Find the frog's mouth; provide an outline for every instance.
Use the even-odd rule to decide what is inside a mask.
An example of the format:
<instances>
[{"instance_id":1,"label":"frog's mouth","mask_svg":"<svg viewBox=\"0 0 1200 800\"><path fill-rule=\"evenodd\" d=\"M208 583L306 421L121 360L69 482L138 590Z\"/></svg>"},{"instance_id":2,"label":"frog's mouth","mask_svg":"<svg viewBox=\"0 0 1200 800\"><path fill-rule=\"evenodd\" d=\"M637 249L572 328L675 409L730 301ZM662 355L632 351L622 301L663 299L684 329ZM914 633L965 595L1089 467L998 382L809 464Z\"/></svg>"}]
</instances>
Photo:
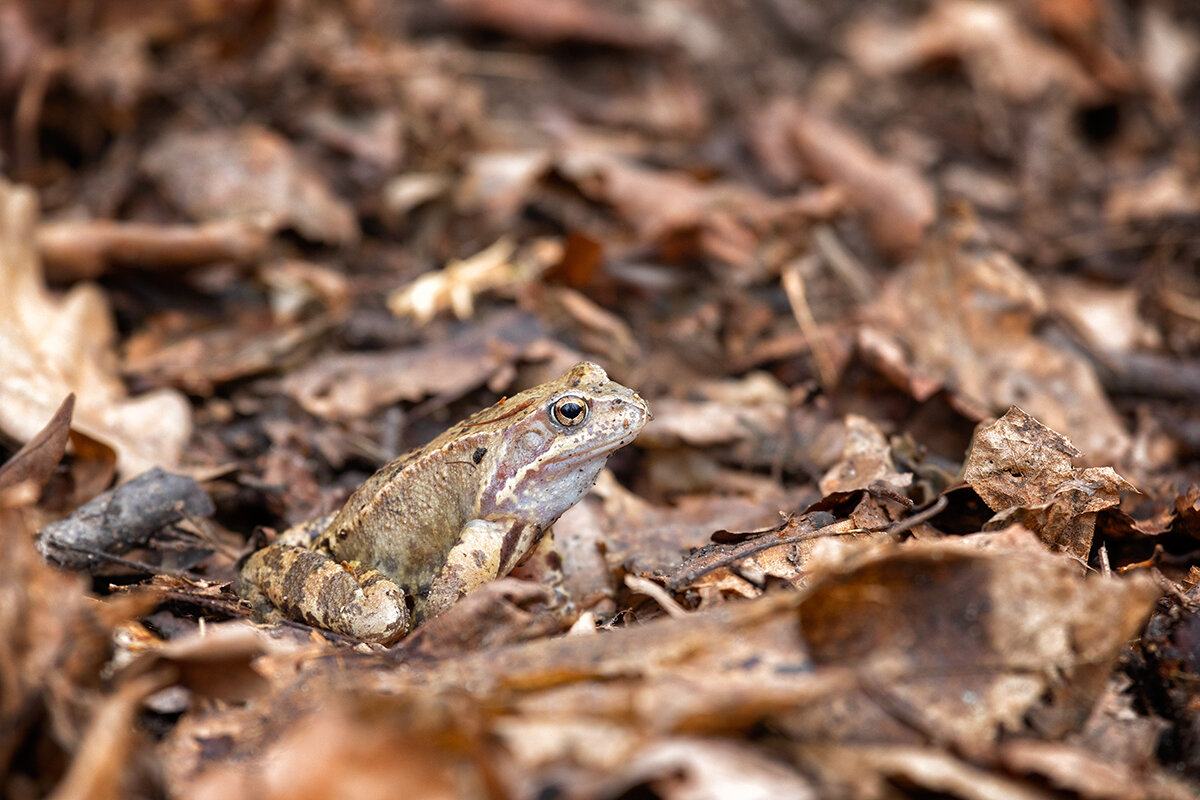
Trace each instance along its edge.
<instances>
[{"instance_id":1,"label":"frog's mouth","mask_svg":"<svg viewBox=\"0 0 1200 800\"><path fill-rule=\"evenodd\" d=\"M571 452L546 460L543 465L558 464L581 460L590 460L598 456L613 452L630 443L636 438L638 431L633 431L625 437L596 445L590 448Z\"/></svg>"}]
</instances>

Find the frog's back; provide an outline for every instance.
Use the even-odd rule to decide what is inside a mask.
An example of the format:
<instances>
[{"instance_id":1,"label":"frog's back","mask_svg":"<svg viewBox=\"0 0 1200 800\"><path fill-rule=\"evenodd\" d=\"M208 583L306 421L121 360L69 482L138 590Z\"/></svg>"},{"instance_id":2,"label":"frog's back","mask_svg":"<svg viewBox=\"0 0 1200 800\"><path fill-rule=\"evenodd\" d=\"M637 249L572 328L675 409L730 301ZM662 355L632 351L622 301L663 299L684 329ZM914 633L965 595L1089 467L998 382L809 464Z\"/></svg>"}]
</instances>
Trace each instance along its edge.
<instances>
[{"instance_id":1,"label":"frog's back","mask_svg":"<svg viewBox=\"0 0 1200 800\"><path fill-rule=\"evenodd\" d=\"M343 561L356 561L373 566L407 591L417 593L432 580L445 555L455 544L462 528L472 516L478 502L469 471L474 465L458 456L459 446L449 446L448 431L428 445L392 460L378 471L357 490L320 536L317 546Z\"/></svg>"}]
</instances>

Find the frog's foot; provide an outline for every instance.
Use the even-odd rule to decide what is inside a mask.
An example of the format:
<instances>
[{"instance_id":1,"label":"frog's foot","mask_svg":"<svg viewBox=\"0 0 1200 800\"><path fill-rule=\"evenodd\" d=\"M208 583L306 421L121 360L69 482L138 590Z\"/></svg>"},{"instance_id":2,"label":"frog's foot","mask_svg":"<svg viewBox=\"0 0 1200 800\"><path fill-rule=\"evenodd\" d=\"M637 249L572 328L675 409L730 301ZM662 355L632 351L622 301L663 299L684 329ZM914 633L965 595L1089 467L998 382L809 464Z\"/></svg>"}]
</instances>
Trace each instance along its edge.
<instances>
[{"instance_id":1,"label":"frog's foot","mask_svg":"<svg viewBox=\"0 0 1200 800\"><path fill-rule=\"evenodd\" d=\"M505 551L505 540L513 541L527 532L527 526L509 517L472 520L463 527L458 542L450 551L442 568L431 584L423 609L425 619L432 619L447 609L455 602L484 583L497 577Z\"/></svg>"},{"instance_id":2,"label":"frog's foot","mask_svg":"<svg viewBox=\"0 0 1200 800\"><path fill-rule=\"evenodd\" d=\"M343 564L323 553L295 546L273 545L253 553L242 568L238 592L259 609L266 603L293 619L366 641L389 645L403 637L409 629L409 612L404 593L393 581L378 571L355 563Z\"/></svg>"},{"instance_id":3,"label":"frog's foot","mask_svg":"<svg viewBox=\"0 0 1200 800\"><path fill-rule=\"evenodd\" d=\"M551 590L552 596L548 601L550 608L559 611L573 611L573 603L566 586L562 555L558 549L553 530L549 529L544 535L525 560L509 573L510 576L537 583Z\"/></svg>"}]
</instances>

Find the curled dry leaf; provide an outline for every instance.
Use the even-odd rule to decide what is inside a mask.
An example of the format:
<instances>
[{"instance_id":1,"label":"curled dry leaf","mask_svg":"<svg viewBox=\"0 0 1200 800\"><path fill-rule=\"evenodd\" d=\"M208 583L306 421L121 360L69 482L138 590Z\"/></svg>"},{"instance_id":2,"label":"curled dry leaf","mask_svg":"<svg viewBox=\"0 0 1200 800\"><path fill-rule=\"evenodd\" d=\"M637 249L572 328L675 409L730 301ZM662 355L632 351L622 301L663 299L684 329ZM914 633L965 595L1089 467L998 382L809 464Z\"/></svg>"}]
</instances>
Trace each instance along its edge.
<instances>
[{"instance_id":1,"label":"curled dry leaf","mask_svg":"<svg viewBox=\"0 0 1200 800\"><path fill-rule=\"evenodd\" d=\"M105 563L96 554L118 555L146 542L151 535L186 516L207 517L215 513L213 503L194 478L168 473L159 468L154 468L82 505L66 518L45 526L39 535L38 548L42 555L57 563L79 568Z\"/></svg>"},{"instance_id":2,"label":"curled dry leaf","mask_svg":"<svg viewBox=\"0 0 1200 800\"><path fill-rule=\"evenodd\" d=\"M980 428L974 436L964 464L963 476L992 510L1001 510L1012 506L1041 502L1061 483L1074 477L1076 470L1070 460L1081 455L1067 438L1042 424L1022 410L1014 407L993 424Z\"/></svg>"},{"instance_id":3,"label":"curled dry leaf","mask_svg":"<svg viewBox=\"0 0 1200 800\"><path fill-rule=\"evenodd\" d=\"M270 130L250 125L235 129L168 133L145 153L143 168L158 183L170 201L193 219L204 221L238 218L252 220L252 224L270 228L292 227L305 238L331 244L353 244L360 236L353 208L333 194L322 179L302 163L289 142Z\"/></svg>"},{"instance_id":4,"label":"curled dry leaf","mask_svg":"<svg viewBox=\"0 0 1200 800\"><path fill-rule=\"evenodd\" d=\"M786 97L770 103L753 117L747 135L762 169L782 187L794 188L805 175L817 179L837 192L836 205L844 205L860 214L876 244L888 254L906 257L916 249L936 215L933 188L919 172L904 163L890 159L875 151L853 130Z\"/></svg>"},{"instance_id":5,"label":"curled dry leaf","mask_svg":"<svg viewBox=\"0 0 1200 800\"><path fill-rule=\"evenodd\" d=\"M44 487L64 455L70 432L70 421L75 399L73 394L68 396L43 429L22 446L20 450L0 466L0 492L29 481L39 490Z\"/></svg>"},{"instance_id":6,"label":"curled dry leaf","mask_svg":"<svg viewBox=\"0 0 1200 800\"><path fill-rule=\"evenodd\" d=\"M74 395L69 395L52 418L40 432L0 467L0 504L15 507L37 503L41 510L56 517L61 509L74 507L94 497L111 484L116 472L116 454L111 448L70 427L71 415L74 408ZM52 484L57 491L45 491L65 455L68 442L73 447L70 463L70 480ZM19 502L10 492L22 497Z\"/></svg>"},{"instance_id":7,"label":"curled dry leaf","mask_svg":"<svg viewBox=\"0 0 1200 800\"><path fill-rule=\"evenodd\" d=\"M553 591L545 584L511 578L503 578L485 584L404 640L400 646L407 656L443 658L484 648L491 648L551 634L562 627L559 621L545 611L545 605L552 599Z\"/></svg>"},{"instance_id":8,"label":"curled dry leaf","mask_svg":"<svg viewBox=\"0 0 1200 800\"><path fill-rule=\"evenodd\" d=\"M589 198L609 204L634 231L640 243L658 243L673 234L698 230L701 251L740 267L753 261L758 238L755 230L772 207L764 196L748 187L727 183L707 184L685 174L650 169L609 153L575 150L560 156L555 165L558 171L570 180Z\"/></svg>"},{"instance_id":9,"label":"curled dry leaf","mask_svg":"<svg viewBox=\"0 0 1200 800\"><path fill-rule=\"evenodd\" d=\"M139 648L138 655L125 665L120 674L125 679L159 671L166 665L170 665L175 676L173 683L203 697L238 703L266 692L268 679L255 668L255 660L272 651L283 652L286 646L275 642L262 632L243 622L231 622L205 626L203 632L166 641L158 640Z\"/></svg>"},{"instance_id":10,"label":"curled dry leaf","mask_svg":"<svg viewBox=\"0 0 1200 800\"><path fill-rule=\"evenodd\" d=\"M0 373L0 430L22 442L33 438L55 411L64 396L74 392L78 401L71 426L116 451L119 471L126 476L139 473L155 465L176 466L191 431L191 410L184 396L165 389L130 398L118 376L114 349L115 329L107 304L97 288L87 284L76 285L62 298L53 297L43 285L41 264L36 254L36 199L30 190L0 182L0 353L4 353L4 368Z\"/></svg>"},{"instance_id":11,"label":"curled dry leaf","mask_svg":"<svg viewBox=\"0 0 1200 800\"><path fill-rule=\"evenodd\" d=\"M426 324L442 311L451 310L458 319L465 320L474 315L474 297L486 291L511 286L531 277L513 260L517 248L513 241L505 236L472 257L449 262L444 269L422 275L411 283L390 293L386 301L388 307L396 316L413 318L418 324Z\"/></svg>"},{"instance_id":12,"label":"curled dry leaf","mask_svg":"<svg viewBox=\"0 0 1200 800\"><path fill-rule=\"evenodd\" d=\"M1002 528L1017 522L1036 532L1048 544L1084 560L1090 552L1097 512L1118 505L1121 491L1135 488L1109 467L1075 468L1070 460L1081 455L1066 438L1014 407L997 422L977 430L964 464L963 478L996 514L987 529Z\"/></svg>"}]
</instances>

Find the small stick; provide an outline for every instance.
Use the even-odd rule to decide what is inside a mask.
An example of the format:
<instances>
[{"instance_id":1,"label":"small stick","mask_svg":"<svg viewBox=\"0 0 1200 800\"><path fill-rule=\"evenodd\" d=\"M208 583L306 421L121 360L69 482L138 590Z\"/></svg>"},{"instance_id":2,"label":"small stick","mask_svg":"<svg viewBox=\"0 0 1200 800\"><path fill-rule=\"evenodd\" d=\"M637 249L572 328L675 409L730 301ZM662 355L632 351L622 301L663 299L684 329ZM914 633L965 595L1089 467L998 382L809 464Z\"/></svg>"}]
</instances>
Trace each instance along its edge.
<instances>
[{"instance_id":1,"label":"small stick","mask_svg":"<svg viewBox=\"0 0 1200 800\"><path fill-rule=\"evenodd\" d=\"M632 591L649 596L660 605L667 614L673 618L682 618L688 616L688 612L660 585L650 580L637 576L626 574L625 579L625 584Z\"/></svg>"},{"instance_id":2,"label":"small stick","mask_svg":"<svg viewBox=\"0 0 1200 800\"><path fill-rule=\"evenodd\" d=\"M835 362L829 350L819 326L815 319L807 302L805 286L800 270L801 261L812 261L815 257L810 255L790 262L782 269L781 281L796 320L813 356L819 379L823 388L828 389L836 384L838 376Z\"/></svg>"}]
</instances>

